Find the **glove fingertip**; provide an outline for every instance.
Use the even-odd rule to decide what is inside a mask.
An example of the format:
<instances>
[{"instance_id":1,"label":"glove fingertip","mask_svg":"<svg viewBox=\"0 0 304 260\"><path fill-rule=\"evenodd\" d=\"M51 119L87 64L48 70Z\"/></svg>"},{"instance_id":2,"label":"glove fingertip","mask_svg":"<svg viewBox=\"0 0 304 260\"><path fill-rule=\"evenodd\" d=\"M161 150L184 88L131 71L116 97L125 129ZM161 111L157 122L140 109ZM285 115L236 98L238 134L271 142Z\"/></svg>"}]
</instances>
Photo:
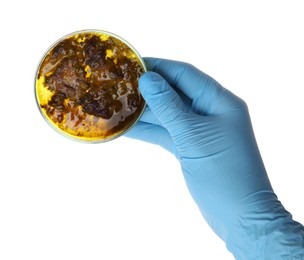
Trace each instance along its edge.
<instances>
[{"instance_id":1,"label":"glove fingertip","mask_svg":"<svg viewBox=\"0 0 304 260\"><path fill-rule=\"evenodd\" d=\"M140 91L144 96L157 94L162 91L165 81L160 75L154 72L152 72L150 71L145 73L140 77L139 82L139 89Z\"/></svg>"}]
</instances>

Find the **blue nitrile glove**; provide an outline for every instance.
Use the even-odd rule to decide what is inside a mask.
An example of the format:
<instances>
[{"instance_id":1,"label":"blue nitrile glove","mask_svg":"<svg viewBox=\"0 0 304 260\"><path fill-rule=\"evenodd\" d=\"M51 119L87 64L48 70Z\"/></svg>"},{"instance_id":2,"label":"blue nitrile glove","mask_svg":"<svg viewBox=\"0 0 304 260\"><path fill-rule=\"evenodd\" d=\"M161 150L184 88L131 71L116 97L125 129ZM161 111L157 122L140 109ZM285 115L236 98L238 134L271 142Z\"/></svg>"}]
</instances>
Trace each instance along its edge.
<instances>
[{"instance_id":1,"label":"blue nitrile glove","mask_svg":"<svg viewBox=\"0 0 304 260\"><path fill-rule=\"evenodd\" d=\"M232 252L237 259L304 259L304 230L302 225L292 220L292 216L284 208L275 195L268 178L257 146L252 128L248 111L245 102L230 92L213 79L189 64L173 61L151 58L146 58L145 61L149 70L155 72L147 72L141 76L139 84L140 90L147 103L148 107L140 120L132 130L128 132L127 136L160 145L174 154L180 162L188 188L204 217L216 234L224 240L228 249Z\"/></svg>"}]
</instances>

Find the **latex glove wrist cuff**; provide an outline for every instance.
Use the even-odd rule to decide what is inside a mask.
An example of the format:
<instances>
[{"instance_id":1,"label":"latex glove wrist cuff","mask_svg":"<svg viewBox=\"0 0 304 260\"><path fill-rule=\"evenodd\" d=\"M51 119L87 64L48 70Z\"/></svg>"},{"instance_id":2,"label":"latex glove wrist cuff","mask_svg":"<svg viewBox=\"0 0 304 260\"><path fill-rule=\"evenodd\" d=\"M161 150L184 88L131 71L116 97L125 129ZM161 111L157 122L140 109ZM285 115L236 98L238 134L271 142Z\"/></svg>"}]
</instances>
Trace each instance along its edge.
<instances>
[{"instance_id":1,"label":"latex glove wrist cuff","mask_svg":"<svg viewBox=\"0 0 304 260\"><path fill-rule=\"evenodd\" d=\"M293 220L291 215L276 198L275 194L267 194L268 200L264 202L258 201L255 203L254 198L250 198L251 201L246 200L246 204L250 205L250 210L245 213L243 212L237 220L238 228L235 228L229 232L226 243L227 248L232 252L237 259L304 259L304 227L299 223ZM231 225L230 228L234 226L235 225Z\"/></svg>"}]
</instances>

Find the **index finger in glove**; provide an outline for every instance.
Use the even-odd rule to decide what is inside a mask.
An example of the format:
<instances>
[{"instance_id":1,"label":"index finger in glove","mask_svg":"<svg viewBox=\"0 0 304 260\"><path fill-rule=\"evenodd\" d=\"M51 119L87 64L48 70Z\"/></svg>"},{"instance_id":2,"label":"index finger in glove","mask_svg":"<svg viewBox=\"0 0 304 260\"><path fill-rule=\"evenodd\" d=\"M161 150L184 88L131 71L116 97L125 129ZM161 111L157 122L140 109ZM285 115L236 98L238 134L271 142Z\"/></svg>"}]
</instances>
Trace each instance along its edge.
<instances>
[{"instance_id":1,"label":"index finger in glove","mask_svg":"<svg viewBox=\"0 0 304 260\"><path fill-rule=\"evenodd\" d=\"M206 114L206 115L222 113L228 110L237 108L243 105L242 100L223 87L214 79L190 64L183 62L154 58L146 58L144 59L148 69L156 72L166 79L170 85L180 90L189 97L193 101L192 105L192 109L199 114Z\"/></svg>"}]
</instances>

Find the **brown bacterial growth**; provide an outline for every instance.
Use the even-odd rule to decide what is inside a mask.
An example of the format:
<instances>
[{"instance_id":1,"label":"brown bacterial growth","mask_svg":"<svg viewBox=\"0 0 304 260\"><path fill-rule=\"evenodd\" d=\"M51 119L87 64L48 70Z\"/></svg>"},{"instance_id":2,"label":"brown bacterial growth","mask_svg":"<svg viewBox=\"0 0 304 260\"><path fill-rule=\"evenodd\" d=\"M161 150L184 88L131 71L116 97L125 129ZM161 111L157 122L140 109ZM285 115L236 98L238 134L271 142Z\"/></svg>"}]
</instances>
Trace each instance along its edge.
<instances>
[{"instance_id":1,"label":"brown bacterial growth","mask_svg":"<svg viewBox=\"0 0 304 260\"><path fill-rule=\"evenodd\" d=\"M39 67L36 80L36 94L37 100L43 114L54 127L73 137L83 140L99 141L106 140L121 133L135 122L143 110L145 103L138 90L138 80L144 69L143 64L133 50L124 43L112 36L97 32L84 32L69 36L55 44L45 56Z\"/></svg>"}]
</instances>

